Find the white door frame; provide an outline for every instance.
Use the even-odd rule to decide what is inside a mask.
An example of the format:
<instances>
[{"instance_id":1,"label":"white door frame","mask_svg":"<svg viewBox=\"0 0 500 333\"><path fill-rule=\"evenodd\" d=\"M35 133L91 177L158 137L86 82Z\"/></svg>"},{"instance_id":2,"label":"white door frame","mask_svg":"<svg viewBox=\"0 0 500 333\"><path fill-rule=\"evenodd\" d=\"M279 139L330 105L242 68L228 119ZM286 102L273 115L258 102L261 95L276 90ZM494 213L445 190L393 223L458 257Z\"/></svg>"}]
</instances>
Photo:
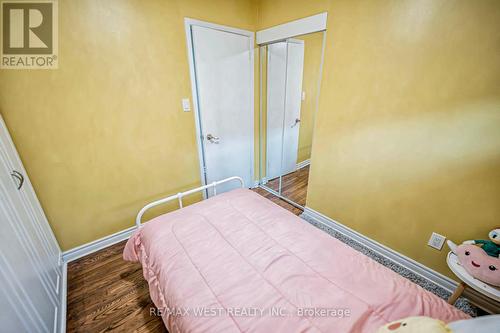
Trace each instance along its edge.
<instances>
[{"instance_id":1,"label":"white door frame","mask_svg":"<svg viewBox=\"0 0 500 333\"><path fill-rule=\"evenodd\" d=\"M257 31L257 44L262 45L271 43L293 37L326 30L327 28L327 19L328 13L324 12L319 14L314 15L275 26L263 30Z\"/></svg>"},{"instance_id":2,"label":"white door frame","mask_svg":"<svg viewBox=\"0 0 500 333\"><path fill-rule=\"evenodd\" d=\"M249 42L251 70L251 86L252 88L251 109L255 114L254 103L255 98L254 93L254 71L254 32L198 20L189 18L185 18L185 25L186 39L189 67L192 95L193 108L196 128L196 138L200 168L200 177L202 185L207 185L206 183L205 160L200 116L198 90L195 69L194 54L192 34L192 26L198 26L241 35L249 37ZM252 150L252 163L251 167L252 181L255 179L254 169L255 159L255 149ZM255 123L252 132L252 144L254 147L255 138ZM204 198L208 197L205 190L203 193ZM252 117L256 117L254 113Z\"/></svg>"}]
</instances>

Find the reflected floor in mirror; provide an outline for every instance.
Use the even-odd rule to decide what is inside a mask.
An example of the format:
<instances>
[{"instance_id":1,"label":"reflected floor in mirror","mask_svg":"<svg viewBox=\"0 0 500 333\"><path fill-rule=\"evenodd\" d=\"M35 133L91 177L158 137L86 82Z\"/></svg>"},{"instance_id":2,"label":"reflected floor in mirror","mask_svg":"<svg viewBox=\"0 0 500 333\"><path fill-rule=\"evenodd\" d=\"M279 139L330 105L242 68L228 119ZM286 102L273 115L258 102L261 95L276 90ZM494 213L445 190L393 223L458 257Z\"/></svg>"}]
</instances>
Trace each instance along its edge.
<instances>
[{"instance_id":1,"label":"reflected floor in mirror","mask_svg":"<svg viewBox=\"0 0 500 333\"><path fill-rule=\"evenodd\" d=\"M282 179L282 196L287 198L291 200L299 205L304 207L306 203L308 180L309 174L309 170L310 166L309 165L283 176ZM279 184L279 177L271 180L266 183L266 186L273 189L277 189Z\"/></svg>"}]
</instances>

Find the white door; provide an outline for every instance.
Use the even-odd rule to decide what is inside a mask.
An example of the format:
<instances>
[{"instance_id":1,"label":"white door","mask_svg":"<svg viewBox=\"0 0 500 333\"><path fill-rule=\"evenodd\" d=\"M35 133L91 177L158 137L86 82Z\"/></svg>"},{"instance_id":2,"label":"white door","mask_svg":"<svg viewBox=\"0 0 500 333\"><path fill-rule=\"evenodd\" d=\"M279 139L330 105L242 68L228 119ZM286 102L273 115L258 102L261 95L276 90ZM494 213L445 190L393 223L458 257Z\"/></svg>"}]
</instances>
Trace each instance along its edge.
<instances>
[{"instance_id":1,"label":"white door","mask_svg":"<svg viewBox=\"0 0 500 333\"><path fill-rule=\"evenodd\" d=\"M59 320L61 297L62 271L59 263L60 249L42 211L30 182L16 152L3 121L0 119L0 274L2 283L0 309L0 324L3 330L15 332L53 332L59 329Z\"/></svg>"},{"instance_id":2,"label":"white door","mask_svg":"<svg viewBox=\"0 0 500 333\"><path fill-rule=\"evenodd\" d=\"M210 25L210 27L194 24L190 26L194 72L196 86L193 94L197 99L200 142L204 167L204 176L206 184L232 176L240 176L245 182L246 187L251 187L253 183L254 145L254 131L253 42L253 33L222 27ZM216 187L218 192L227 191L239 185L235 182Z\"/></svg>"},{"instance_id":3,"label":"white door","mask_svg":"<svg viewBox=\"0 0 500 333\"><path fill-rule=\"evenodd\" d=\"M282 174L284 175L296 170L300 124L300 120L303 72L304 56L304 43L300 40L289 40L287 43L288 48L287 53L286 89L285 112L284 118L283 149L283 153Z\"/></svg>"},{"instance_id":4,"label":"white door","mask_svg":"<svg viewBox=\"0 0 500 333\"><path fill-rule=\"evenodd\" d=\"M266 132L266 177L268 181L282 175L281 168L282 160L283 126L285 105L285 101L287 58L287 42L280 42L268 45L267 68L267 114L266 121L267 125Z\"/></svg>"},{"instance_id":5,"label":"white door","mask_svg":"<svg viewBox=\"0 0 500 333\"><path fill-rule=\"evenodd\" d=\"M289 40L268 45L267 86L267 123L266 156L266 176L268 180L295 171L297 161L300 120L304 51L303 40Z\"/></svg>"}]
</instances>

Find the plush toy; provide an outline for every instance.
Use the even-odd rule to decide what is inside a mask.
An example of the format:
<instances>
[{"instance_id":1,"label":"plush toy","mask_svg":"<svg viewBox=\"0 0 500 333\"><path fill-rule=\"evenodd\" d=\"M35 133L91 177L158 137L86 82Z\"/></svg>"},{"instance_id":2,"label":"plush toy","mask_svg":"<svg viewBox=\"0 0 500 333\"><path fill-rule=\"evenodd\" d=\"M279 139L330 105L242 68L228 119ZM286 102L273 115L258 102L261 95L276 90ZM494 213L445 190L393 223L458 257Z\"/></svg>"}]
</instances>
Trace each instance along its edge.
<instances>
[{"instance_id":1,"label":"plush toy","mask_svg":"<svg viewBox=\"0 0 500 333\"><path fill-rule=\"evenodd\" d=\"M395 321L385 325L378 329L376 333L442 333L448 333L453 332L445 326L447 324L439 320L428 317L417 316L415 317L410 317L403 319Z\"/></svg>"},{"instance_id":2,"label":"plush toy","mask_svg":"<svg viewBox=\"0 0 500 333\"><path fill-rule=\"evenodd\" d=\"M376 333L472 333L488 333L497 332L500 325L500 315L488 315L471 319L461 320L446 324L439 320L428 317L419 316L417 317L410 317L389 323L379 328Z\"/></svg>"},{"instance_id":3,"label":"plush toy","mask_svg":"<svg viewBox=\"0 0 500 333\"><path fill-rule=\"evenodd\" d=\"M477 279L492 285L500 287L500 258L487 255L486 252L476 245L466 244L457 245L448 240L447 243L450 248L457 256L460 263L468 273Z\"/></svg>"},{"instance_id":4,"label":"plush toy","mask_svg":"<svg viewBox=\"0 0 500 333\"><path fill-rule=\"evenodd\" d=\"M498 228L491 231L490 230L489 236L490 240L476 240L466 241L462 244L473 244L480 245L485 252L489 255L498 258L500 254L500 228Z\"/></svg>"}]
</instances>

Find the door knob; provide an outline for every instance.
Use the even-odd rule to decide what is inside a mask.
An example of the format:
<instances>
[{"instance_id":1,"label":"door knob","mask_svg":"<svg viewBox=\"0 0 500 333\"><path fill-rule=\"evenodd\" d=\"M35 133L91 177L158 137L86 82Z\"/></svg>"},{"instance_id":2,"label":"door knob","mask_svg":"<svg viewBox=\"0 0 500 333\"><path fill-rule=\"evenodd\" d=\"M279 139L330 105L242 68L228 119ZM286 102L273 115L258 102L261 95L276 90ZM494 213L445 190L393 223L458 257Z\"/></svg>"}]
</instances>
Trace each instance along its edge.
<instances>
[{"instance_id":1,"label":"door knob","mask_svg":"<svg viewBox=\"0 0 500 333\"><path fill-rule=\"evenodd\" d=\"M207 139L210 143L217 144L219 143L219 137L215 136L211 135L213 134L208 134L207 137Z\"/></svg>"},{"instance_id":2,"label":"door knob","mask_svg":"<svg viewBox=\"0 0 500 333\"><path fill-rule=\"evenodd\" d=\"M295 122L291 127L291 128L295 127L298 123L300 123L301 120L298 118L297 119L296 117Z\"/></svg>"},{"instance_id":3,"label":"door knob","mask_svg":"<svg viewBox=\"0 0 500 333\"><path fill-rule=\"evenodd\" d=\"M17 189L20 190L23 185L24 181L24 178L22 174L15 170L13 170L11 174L12 177L18 180L18 182Z\"/></svg>"}]
</instances>

